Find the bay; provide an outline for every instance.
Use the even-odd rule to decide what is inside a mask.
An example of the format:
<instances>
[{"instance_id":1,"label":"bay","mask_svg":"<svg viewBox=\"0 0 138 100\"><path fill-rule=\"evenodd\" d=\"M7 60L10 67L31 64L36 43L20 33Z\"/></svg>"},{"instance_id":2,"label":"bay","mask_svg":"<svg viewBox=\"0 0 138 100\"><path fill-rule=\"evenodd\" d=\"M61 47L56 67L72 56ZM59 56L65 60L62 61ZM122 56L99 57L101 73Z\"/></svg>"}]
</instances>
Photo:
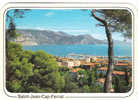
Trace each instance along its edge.
<instances>
[{"instance_id":1,"label":"bay","mask_svg":"<svg viewBox=\"0 0 138 100\"><path fill-rule=\"evenodd\" d=\"M55 56L66 56L72 53L75 54L81 54L95 56L107 56L108 54L108 46L109 45L105 44L100 45L102 44L99 45L95 44L93 45L45 45L29 46L23 46L24 50L30 50L35 51L42 50L46 52ZM132 56L132 46L127 44L123 45L125 44L121 45L114 45L114 56Z\"/></svg>"}]
</instances>

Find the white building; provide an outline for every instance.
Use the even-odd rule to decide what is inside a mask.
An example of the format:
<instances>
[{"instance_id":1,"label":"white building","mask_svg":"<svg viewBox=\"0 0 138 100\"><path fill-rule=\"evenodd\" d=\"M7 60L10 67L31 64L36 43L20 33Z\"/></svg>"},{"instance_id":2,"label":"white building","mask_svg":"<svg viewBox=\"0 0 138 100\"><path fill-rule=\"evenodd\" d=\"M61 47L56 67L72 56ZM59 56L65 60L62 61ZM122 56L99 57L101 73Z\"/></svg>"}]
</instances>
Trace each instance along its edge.
<instances>
[{"instance_id":1,"label":"white building","mask_svg":"<svg viewBox=\"0 0 138 100\"><path fill-rule=\"evenodd\" d=\"M64 61L66 62L62 62L62 65L66 67L70 68L74 67L74 62L72 61Z\"/></svg>"},{"instance_id":2,"label":"white building","mask_svg":"<svg viewBox=\"0 0 138 100\"><path fill-rule=\"evenodd\" d=\"M75 60L73 61L74 65L75 66L80 66L80 61L79 60Z\"/></svg>"},{"instance_id":3,"label":"white building","mask_svg":"<svg viewBox=\"0 0 138 100\"><path fill-rule=\"evenodd\" d=\"M89 57L85 58L86 63L87 62L90 62L91 58Z\"/></svg>"}]
</instances>

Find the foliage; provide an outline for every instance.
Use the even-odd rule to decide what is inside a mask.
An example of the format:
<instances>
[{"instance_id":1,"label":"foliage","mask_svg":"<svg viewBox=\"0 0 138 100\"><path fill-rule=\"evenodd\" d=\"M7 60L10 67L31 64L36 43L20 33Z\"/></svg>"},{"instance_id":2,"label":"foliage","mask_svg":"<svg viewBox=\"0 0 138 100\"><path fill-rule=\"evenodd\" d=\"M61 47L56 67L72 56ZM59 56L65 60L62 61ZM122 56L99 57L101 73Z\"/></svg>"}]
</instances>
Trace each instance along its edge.
<instances>
[{"instance_id":1,"label":"foliage","mask_svg":"<svg viewBox=\"0 0 138 100\"><path fill-rule=\"evenodd\" d=\"M115 76L113 81L113 85L116 93L123 93L128 92L131 88L131 84L128 84L126 80L122 77Z\"/></svg>"},{"instance_id":2,"label":"foliage","mask_svg":"<svg viewBox=\"0 0 138 100\"><path fill-rule=\"evenodd\" d=\"M6 34L6 38L7 42L9 39L13 39L17 37L18 36L16 32L16 30L15 19L20 18L24 18L25 14L25 12L29 11L29 9L13 9L8 11L7 10L6 17L6 27L7 25Z\"/></svg>"},{"instance_id":3,"label":"foliage","mask_svg":"<svg viewBox=\"0 0 138 100\"><path fill-rule=\"evenodd\" d=\"M21 59L21 57L24 51L23 50L20 45L12 42L8 42L8 49L7 47L8 51L7 55L8 57L6 67L6 71L7 71L6 75L7 85L8 88L7 89L12 92L19 92L19 89L21 93L24 90L19 88L24 88L21 86L25 84L22 84L24 81L28 79L28 77L32 75L33 73L32 68L32 64L28 62L28 59L24 58ZM13 84L14 83L16 84Z\"/></svg>"},{"instance_id":4,"label":"foliage","mask_svg":"<svg viewBox=\"0 0 138 100\"><path fill-rule=\"evenodd\" d=\"M9 92L20 93L32 92L35 93L88 93L96 93L103 92L103 86L97 84L97 79L101 77L103 78L105 77L102 73L99 77L97 74L97 70L98 69L94 68L91 70L81 70L75 73L70 72L68 68L63 66L64 67L59 67L53 56L43 51L39 51L33 52L29 50L24 51L20 44L18 44L14 42L8 41L12 38L16 38L17 37L16 28L14 21L15 18L23 18L24 16L24 11L26 10L20 10L16 9L11 11L15 13L7 12L7 13L8 29L6 32L6 83L6 87ZM129 19L131 18L130 13L126 12L124 9L123 12L119 10L116 13L113 9L113 11L103 10L97 10L97 12L101 14L102 17L104 17L110 27L110 31L114 32L115 31L122 32L126 35L126 31L130 31L131 27L131 22ZM128 72L132 72L127 70L125 72L125 76L124 78L120 77L115 77L113 83L113 87L114 85L115 92L127 92L131 89L131 85L129 82L129 77ZM128 15L124 20L121 16L125 16ZM119 24L122 23L121 25ZM129 35L131 34L130 32Z\"/></svg>"},{"instance_id":5,"label":"foliage","mask_svg":"<svg viewBox=\"0 0 138 100\"><path fill-rule=\"evenodd\" d=\"M130 11L121 9L115 10L117 9L113 10L115 9L111 10L112 9L108 10L96 10L97 14L98 15L104 20L106 21L109 27L111 32L120 32L127 38L131 39L132 35L132 16ZM100 23L101 24L97 24L100 26L104 26L104 25Z\"/></svg>"},{"instance_id":6,"label":"foliage","mask_svg":"<svg viewBox=\"0 0 138 100\"><path fill-rule=\"evenodd\" d=\"M95 19L101 23L97 24L100 26L103 26L105 29L105 31L108 43L108 69L107 71L105 80L104 85L104 92L113 92L111 91L112 87L112 73L114 69L114 63L113 65L114 57L113 59L114 54L113 49L114 45L113 47L113 41L111 32L120 32L124 34L124 36L131 39L132 31L131 13L129 11L125 10L113 10L115 9L111 10L97 10L93 9L91 12L91 16L95 18Z\"/></svg>"},{"instance_id":7,"label":"foliage","mask_svg":"<svg viewBox=\"0 0 138 100\"><path fill-rule=\"evenodd\" d=\"M60 92L61 90L64 86L64 77L60 75L60 74L58 71L58 66L54 60L52 56L42 51L33 52L31 51L24 51L20 45L13 42L8 42L8 51L7 56L8 56L6 68L6 73L7 89L11 92L40 92L40 90L42 90L41 92ZM31 88L34 87L36 88Z\"/></svg>"},{"instance_id":8,"label":"foliage","mask_svg":"<svg viewBox=\"0 0 138 100\"><path fill-rule=\"evenodd\" d=\"M99 85L95 84L94 86L90 87L90 92L93 93L103 93L104 91L103 92L103 87Z\"/></svg>"},{"instance_id":9,"label":"foliage","mask_svg":"<svg viewBox=\"0 0 138 100\"><path fill-rule=\"evenodd\" d=\"M66 93L78 92L76 90L79 88L76 83L75 83L73 78L72 77L68 71L67 74L66 72L64 79L65 77L65 86L62 91Z\"/></svg>"},{"instance_id":10,"label":"foliage","mask_svg":"<svg viewBox=\"0 0 138 100\"><path fill-rule=\"evenodd\" d=\"M8 51L7 55L8 57L6 67L6 86L8 91L11 92L22 92L45 93L94 93L103 92L103 87L97 84L97 79L101 77L97 75L97 70L98 69L94 68L91 70L81 70L73 74L71 74L71 73L67 67L59 67L56 62L52 56L42 51L39 51L33 52L29 50L24 51L20 45L16 43L12 42L8 42ZM126 75L122 78L118 77L117 79L114 79L113 84L116 93L117 92L126 92L130 90L131 88L131 84L128 84L129 77L126 71Z\"/></svg>"}]
</instances>

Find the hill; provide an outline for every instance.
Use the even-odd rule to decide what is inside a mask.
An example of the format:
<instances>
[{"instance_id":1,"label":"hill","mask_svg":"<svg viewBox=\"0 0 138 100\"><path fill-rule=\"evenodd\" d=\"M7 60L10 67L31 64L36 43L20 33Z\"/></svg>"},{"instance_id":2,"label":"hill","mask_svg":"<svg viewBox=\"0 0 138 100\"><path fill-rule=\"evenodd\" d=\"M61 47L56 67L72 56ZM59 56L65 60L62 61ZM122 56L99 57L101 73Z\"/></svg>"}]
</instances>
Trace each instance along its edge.
<instances>
[{"instance_id":1,"label":"hill","mask_svg":"<svg viewBox=\"0 0 138 100\"><path fill-rule=\"evenodd\" d=\"M19 35L19 37L15 40L16 42L21 44L24 45L35 45L50 44L103 44L107 43L105 41L96 39L90 35L86 34L87 35L71 35L61 31L55 32L56 31L46 30L42 30L26 29L18 29L17 32Z\"/></svg>"}]
</instances>

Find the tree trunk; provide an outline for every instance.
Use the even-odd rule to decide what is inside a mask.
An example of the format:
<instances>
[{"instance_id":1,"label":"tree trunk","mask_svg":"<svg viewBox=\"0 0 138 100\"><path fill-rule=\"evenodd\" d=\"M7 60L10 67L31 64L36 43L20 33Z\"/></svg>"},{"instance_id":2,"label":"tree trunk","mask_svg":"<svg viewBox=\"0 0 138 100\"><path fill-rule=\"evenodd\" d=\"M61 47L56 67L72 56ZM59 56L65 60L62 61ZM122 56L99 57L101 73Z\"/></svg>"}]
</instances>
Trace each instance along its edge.
<instances>
[{"instance_id":1,"label":"tree trunk","mask_svg":"<svg viewBox=\"0 0 138 100\"><path fill-rule=\"evenodd\" d=\"M126 84L128 87L129 83L129 78L128 69L125 69L125 76Z\"/></svg>"},{"instance_id":2,"label":"tree trunk","mask_svg":"<svg viewBox=\"0 0 138 100\"><path fill-rule=\"evenodd\" d=\"M105 28L107 40L108 40L108 69L106 75L104 86L104 92L110 93L112 88L112 73L114 68L113 61L113 56L114 58L113 53L113 43L112 36L109 30L109 27L106 21L107 20L104 20L100 18L94 14L95 10L92 10L92 16L97 20L102 23Z\"/></svg>"},{"instance_id":3,"label":"tree trunk","mask_svg":"<svg viewBox=\"0 0 138 100\"><path fill-rule=\"evenodd\" d=\"M106 35L106 36L108 40L108 69L106 75L105 83L104 84L104 92L110 93L111 92L112 84L112 73L114 68L113 61L113 56L114 58L113 53L113 42L111 34L107 25L105 25Z\"/></svg>"},{"instance_id":4,"label":"tree trunk","mask_svg":"<svg viewBox=\"0 0 138 100\"><path fill-rule=\"evenodd\" d=\"M120 93L120 84L119 79L116 75L115 78L115 89L114 87L115 91L115 92Z\"/></svg>"}]
</instances>

